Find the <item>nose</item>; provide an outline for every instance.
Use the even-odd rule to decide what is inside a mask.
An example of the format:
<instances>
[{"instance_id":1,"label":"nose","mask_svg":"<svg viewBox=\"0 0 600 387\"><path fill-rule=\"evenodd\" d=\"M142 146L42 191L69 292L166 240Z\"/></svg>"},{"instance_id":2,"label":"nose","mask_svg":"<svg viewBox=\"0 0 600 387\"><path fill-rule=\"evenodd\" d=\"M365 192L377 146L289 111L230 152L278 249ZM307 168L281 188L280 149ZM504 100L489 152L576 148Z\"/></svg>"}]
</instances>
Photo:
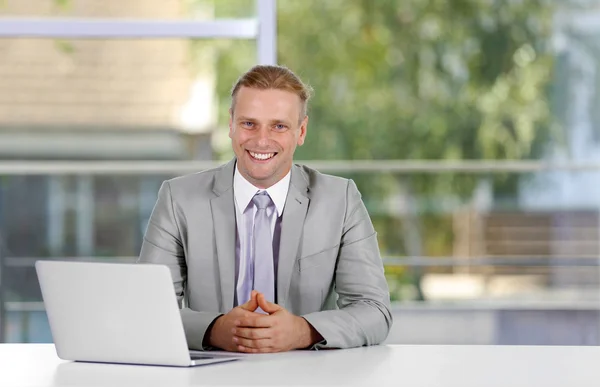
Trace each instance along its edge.
<instances>
[{"instance_id":1,"label":"nose","mask_svg":"<svg viewBox=\"0 0 600 387\"><path fill-rule=\"evenodd\" d=\"M271 132L268 126L264 125L262 126L261 126L257 132L257 136L256 139L259 146L268 146L270 142L270 138Z\"/></svg>"}]
</instances>

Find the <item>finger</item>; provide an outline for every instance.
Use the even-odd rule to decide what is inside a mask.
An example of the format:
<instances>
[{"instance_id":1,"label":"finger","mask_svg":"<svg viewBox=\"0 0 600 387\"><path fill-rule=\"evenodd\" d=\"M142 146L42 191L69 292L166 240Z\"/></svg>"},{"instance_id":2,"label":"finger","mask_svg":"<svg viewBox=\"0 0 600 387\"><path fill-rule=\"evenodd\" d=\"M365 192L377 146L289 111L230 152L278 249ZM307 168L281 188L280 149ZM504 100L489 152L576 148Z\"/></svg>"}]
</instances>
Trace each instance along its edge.
<instances>
[{"instance_id":1,"label":"finger","mask_svg":"<svg viewBox=\"0 0 600 387\"><path fill-rule=\"evenodd\" d=\"M245 316L240 318L235 321L235 327L258 328L268 328L272 327L275 323L274 318L269 315L259 315L255 316Z\"/></svg>"},{"instance_id":2,"label":"finger","mask_svg":"<svg viewBox=\"0 0 600 387\"><path fill-rule=\"evenodd\" d=\"M239 352L248 353L269 353L280 352L275 348L271 347L257 348L251 348L240 345L237 345L236 348Z\"/></svg>"},{"instance_id":3,"label":"finger","mask_svg":"<svg viewBox=\"0 0 600 387\"><path fill-rule=\"evenodd\" d=\"M239 327L237 328L233 328L232 331L233 334L238 337L250 339L265 339L272 338L274 332L269 328L249 328Z\"/></svg>"},{"instance_id":4,"label":"finger","mask_svg":"<svg viewBox=\"0 0 600 387\"><path fill-rule=\"evenodd\" d=\"M263 311L269 314L275 313L276 312L282 309L282 307L276 304L270 302L266 300L266 299L262 293L259 293L257 297L258 305Z\"/></svg>"},{"instance_id":5,"label":"finger","mask_svg":"<svg viewBox=\"0 0 600 387\"><path fill-rule=\"evenodd\" d=\"M255 340L251 339L241 338L234 336L232 339L235 344L239 346L244 346L242 347L249 348L258 349L270 347L272 346L272 341L269 339L261 339Z\"/></svg>"},{"instance_id":6,"label":"finger","mask_svg":"<svg viewBox=\"0 0 600 387\"><path fill-rule=\"evenodd\" d=\"M258 304L257 297L259 293L254 290L251 292L251 296L249 300L245 303L239 306L241 308L245 310L253 312L254 311L258 308Z\"/></svg>"}]
</instances>

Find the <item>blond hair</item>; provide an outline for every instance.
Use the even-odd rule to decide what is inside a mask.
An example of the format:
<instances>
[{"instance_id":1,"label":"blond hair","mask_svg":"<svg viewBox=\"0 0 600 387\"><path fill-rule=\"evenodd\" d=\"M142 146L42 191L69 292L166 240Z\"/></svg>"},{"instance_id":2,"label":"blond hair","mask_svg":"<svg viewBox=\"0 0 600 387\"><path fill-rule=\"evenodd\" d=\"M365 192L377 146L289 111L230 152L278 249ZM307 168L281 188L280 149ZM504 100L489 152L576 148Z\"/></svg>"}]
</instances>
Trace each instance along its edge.
<instances>
[{"instance_id":1,"label":"blond hair","mask_svg":"<svg viewBox=\"0 0 600 387\"><path fill-rule=\"evenodd\" d=\"M256 65L240 77L234 85L231 92L232 102L231 108L234 109L236 95L241 87L245 87L263 90L274 89L287 91L295 94L300 98L302 106L300 119L303 119L307 112L307 107L312 91L310 87L301 81L299 77L286 67L273 65Z\"/></svg>"}]
</instances>

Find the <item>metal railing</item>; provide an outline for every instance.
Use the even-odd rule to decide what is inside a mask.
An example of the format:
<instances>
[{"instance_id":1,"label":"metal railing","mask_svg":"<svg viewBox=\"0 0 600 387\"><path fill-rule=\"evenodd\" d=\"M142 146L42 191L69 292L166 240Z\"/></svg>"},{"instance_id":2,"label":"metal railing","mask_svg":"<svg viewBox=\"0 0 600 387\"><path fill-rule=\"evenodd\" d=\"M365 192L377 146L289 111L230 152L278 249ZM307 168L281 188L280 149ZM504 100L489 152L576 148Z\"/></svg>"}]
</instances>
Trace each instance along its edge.
<instances>
[{"instance_id":1,"label":"metal railing","mask_svg":"<svg viewBox=\"0 0 600 387\"><path fill-rule=\"evenodd\" d=\"M440 267L473 267L496 266L530 266L585 267L600 267L600 257L588 256L563 257L543 256L497 256L475 257L445 256L421 256L417 257L397 256L386 256L382 257L383 266ZM58 258L46 257L3 257L2 262L4 267L33 267L37 261L42 260L92 261L101 261L117 263L135 263L137 256L110 257L76 257L62 257Z\"/></svg>"},{"instance_id":2,"label":"metal railing","mask_svg":"<svg viewBox=\"0 0 600 387\"><path fill-rule=\"evenodd\" d=\"M381 173L418 173L437 174L441 172L472 173L524 173L558 171L584 172L589 171L600 171L600 163L557 163L541 161L499 160L465 160L459 161L441 160L307 160L297 162L324 172L333 173L349 172L360 173L376 172ZM195 172L220 166L224 163L220 161L20 161L16 162L8 161L0 161L0 175L49 175L82 174L91 175L184 173Z\"/></svg>"}]
</instances>

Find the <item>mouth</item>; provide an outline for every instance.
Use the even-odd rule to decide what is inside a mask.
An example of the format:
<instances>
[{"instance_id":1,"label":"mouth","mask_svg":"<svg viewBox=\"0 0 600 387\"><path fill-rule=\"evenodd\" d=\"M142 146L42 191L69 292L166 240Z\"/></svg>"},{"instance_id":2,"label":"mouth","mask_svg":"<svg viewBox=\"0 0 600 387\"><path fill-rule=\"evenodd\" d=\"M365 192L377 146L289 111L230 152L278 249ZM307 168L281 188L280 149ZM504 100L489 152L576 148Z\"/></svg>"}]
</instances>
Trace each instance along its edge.
<instances>
[{"instance_id":1,"label":"mouth","mask_svg":"<svg viewBox=\"0 0 600 387\"><path fill-rule=\"evenodd\" d=\"M263 153L259 152L247 151L247 152L254 161L261 162L267 162L277 155L277 152Z\"/></svg>"}]
</instances>

